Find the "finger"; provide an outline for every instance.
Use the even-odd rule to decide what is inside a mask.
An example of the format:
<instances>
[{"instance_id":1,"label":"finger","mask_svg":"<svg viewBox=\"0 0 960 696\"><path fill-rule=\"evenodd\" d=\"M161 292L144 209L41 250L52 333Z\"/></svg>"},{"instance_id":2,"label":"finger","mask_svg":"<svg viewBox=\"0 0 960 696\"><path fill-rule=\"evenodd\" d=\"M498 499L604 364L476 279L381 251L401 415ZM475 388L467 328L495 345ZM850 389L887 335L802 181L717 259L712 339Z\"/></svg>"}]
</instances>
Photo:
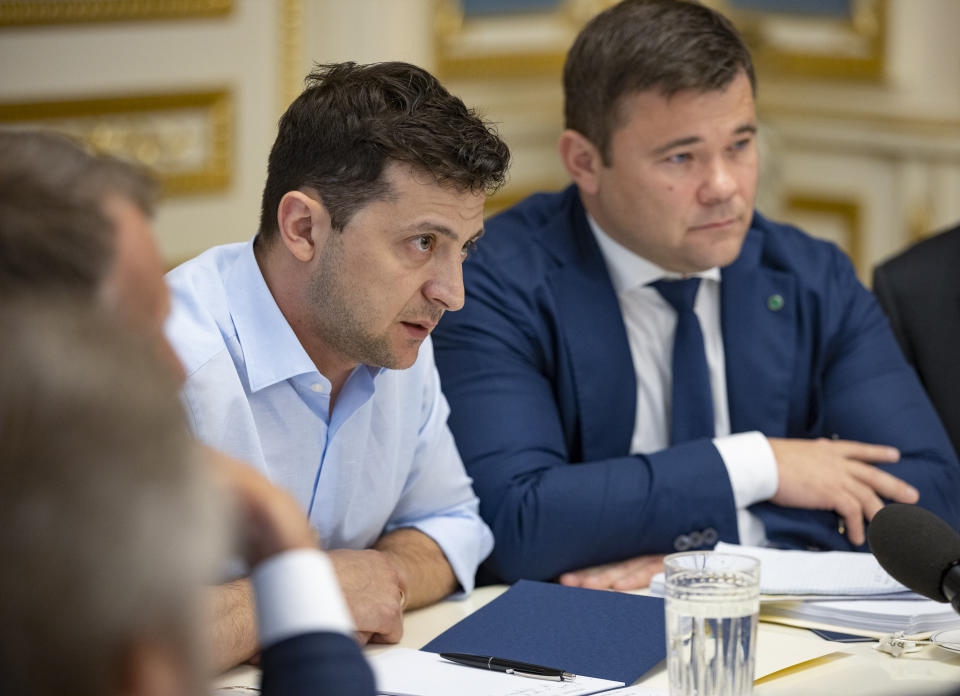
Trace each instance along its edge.
<instances>
[{"instance_id":1,"label":"finger","mask_svg":"<svg viewBox=\"0 0 960 696\"><path fill-rule=\"evenodd\" d=\"M855 441L838 440L836 441L826 441L833 445L845 457L866 462L883 463L893 463L899 461L900 453L897 448L889 446L864 443Z\"/></svg>"},{"instance_id":2,"label":"finger","mask_svg":"<svg viewBox=\"0 0 960 696\"><path fill-rule=\"evenodd\" d=\"M873 488L855 479L848 483L848 490L858 501L861 509L862 516L869 521L884 505L882 500L878 497Z\"/></svg>"},{"instance_id":3,"label":"finger","mask_svg":"<svg viewBox=\"0 0 960 696\"><path fill-rule=\"evenodd\" d=\"M579 571L574 572L563 573L558 579L558 582L563 585L574 587L582 587L582 583L585 576Z\"/></svg>"},{"instance_id":4,"label":"finger","mask_svg":"<svg viewBox=\"0 0 960 696\"><path fill-rule=\"evenodd\" d=\"M559 583L577 587L592 587L598 583L603 584L603 576L620 564L617 563L610 563L585 568L575 571L571 571L560 576Z\"/></svg>"},{"instance_id":5,"label":"finger","mask_svg":"<svg viewBox=\"0 0 960 696\"><path fill-rule=\"evenodd\" d=\"M359 631L355 631L355 637L357 641L360 645L364 645L369 642L373 634L367 631L361 631L357 630Z\"/></svg>"},{"instance_id":6,"label":"finger","mask_svg":"<svg viewBox=\"0 0 960 696\"><path fill-rule=\"evenodd\" d=\"M858 500L850 493L844 491L839 494L838 499L834 506L835 511L843 517L844 519L848 537L853 544L858 546L864 543L864 525L862 509Z\"/></svg>"},{"instance_id":7,"label":"finger","mask_svg":"<svg viewBox=\"0 0 960 696\"><path fill-rule=\"evenodd\" d=\"M663 556L647 558L631 571L614 582L612 588L616 590L629 590L640 589L648 587L654 575L663 571Z\"/></svg>"},{"instance_id":8,"label":"finger","mask_svg":"<svg viewBox=\"0 0 960 696\"><path fill-rule=\"evenodd\" d=\"M589 589L610 589L615 581L625 573L622 569L608 569L608 570L586 577L583 581L582 587Z\"/></svg>"},{"instance_id":9,"label":"finger","mask_svg":"<svg viewBox=\"0 0 960 696\"><path fill-rule=\"evenodd\" d=\"M402 620L398 619L397 621L393 622L389 628L382 632L374 633L371 639L371 642L378 643L383 643L394 644L399 642L402 638L403 630Z\"/></svg>"},{"instance_id":10,"label":"finger","mask_svg":"<svg viewBox=\"0 0 960 696\"><path fill-rule=\"evenodd\" d=\"M872 465L861 462L851 462L848 469L855 478L875 491L881 496L897 502L914 503L920 498L917 490L902 480Z\"/></svg>"}]
</instances>

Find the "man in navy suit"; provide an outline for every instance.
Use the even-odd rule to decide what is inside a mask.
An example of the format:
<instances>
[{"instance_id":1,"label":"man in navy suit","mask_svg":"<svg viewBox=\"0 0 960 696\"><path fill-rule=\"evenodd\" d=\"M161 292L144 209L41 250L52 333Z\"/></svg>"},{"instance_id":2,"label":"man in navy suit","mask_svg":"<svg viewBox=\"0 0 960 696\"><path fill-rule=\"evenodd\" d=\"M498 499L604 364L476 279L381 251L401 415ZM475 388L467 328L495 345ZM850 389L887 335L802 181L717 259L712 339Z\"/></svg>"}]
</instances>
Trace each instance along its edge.
<instances>
[{"instance_id":1,"label":"man in navy suit","mask_svg":"<svg viewBox=\"0 0 960 696\"><path fill-rule=\"evenodd\" d=\"M485 567L489 579L558 578L566 584L623 589L645 586L667 552L711 547L717 540L810 549L865 549L865 524L886 501L919 502L956 525L960 522L960 469L939 420L901 353L877 304L857 280L849 260L837 248L753 212L757 167L754 71L749 53L728 19L698 4L668 0L626 0L595 17L579 34L564 68L566 126L558 150L574 185L557 194L537 194L487 222L485 239L464 268L465 309L445 317L435 335L436 358L452 412L450 424L497 544Z\"/></svg>"}]
</instances>

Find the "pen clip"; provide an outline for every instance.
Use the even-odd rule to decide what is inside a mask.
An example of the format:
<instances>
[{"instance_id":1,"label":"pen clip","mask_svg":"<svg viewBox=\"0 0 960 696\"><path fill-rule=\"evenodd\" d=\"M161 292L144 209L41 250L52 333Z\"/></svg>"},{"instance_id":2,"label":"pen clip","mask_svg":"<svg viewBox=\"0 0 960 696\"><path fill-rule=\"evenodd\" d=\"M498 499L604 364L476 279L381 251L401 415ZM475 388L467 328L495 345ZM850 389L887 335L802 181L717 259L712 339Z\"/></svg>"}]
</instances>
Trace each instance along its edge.
<instances>
[{"instance_id":1,"label":"pen clip","mask_svg":"<svg viewBox=\"0 0 960 696\"><path fill-rule=\"evenodd\" d=\"M516 669L511 668L504 671L508 674L530 678L553 681L564 681L563 677L560 675L555 676L541 675L521 671Z\"/></svg>"}]
</instances>

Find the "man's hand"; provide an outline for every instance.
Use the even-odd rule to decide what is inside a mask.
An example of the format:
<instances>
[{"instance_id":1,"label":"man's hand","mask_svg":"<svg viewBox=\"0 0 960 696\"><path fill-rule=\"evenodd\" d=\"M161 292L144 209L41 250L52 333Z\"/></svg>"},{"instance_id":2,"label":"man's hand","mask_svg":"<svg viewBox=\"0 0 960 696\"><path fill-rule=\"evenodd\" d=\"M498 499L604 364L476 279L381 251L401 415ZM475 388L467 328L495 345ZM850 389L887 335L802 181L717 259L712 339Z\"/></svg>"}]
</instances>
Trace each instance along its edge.
<instances>
[{"instance_id":1,"label":"man's hand","mask_svg":"<svg viewBox=\"0 0 960 696\"><path fill-rule=\"evenodd\" d=\"M361 643L372 642L397 643L402 636L402 622L406 596L397 568L386 553L374 550L333 550L328 553L357 628L357 636Z\"/></svg>"},{"instance_id":2,"label":"man's hand","mask_svg":"<svg viewBox=\"0 0 960 696\"><path fill-rule=\"evenodd\" d=\"M216 480L226 491L236 509L243 555L251 568L272 555L296 548L316 548L315 541L307 519L297 502L288 493L271 483L255 469L233 458L206 447L206 453Z\"/></svg>"},{"instance_id":3,"label":"man's hand","mask_svg":"<svg viewBox=\"0 0 960 696\"><path fill-rule=\"evenodd\" d=\"M563 585L593 589L632 590L648 587L654 575L663 571L663 563L664 555L644 555L618 562L586 568L561 575L558 580Z\"/></svg>"},{"instance_id":4,"label":"man's hand","mask_svg":"<svg viewBox=\"0 0 960 696\"><path fill-rule=\"evenodd\" d=\"M849 539L856 546L865 542L864 519L869 521L884 505L881 497L897 502L916 503L919 497L918 492L905 482L883 471L873 464L894 463L900 459L900 452L892 447L849 441L821 439L813 440L768 438L777 463L779 482L777 491L771 501L784 507L833 510L843 518Z\"/></svg>"}]
</instances>

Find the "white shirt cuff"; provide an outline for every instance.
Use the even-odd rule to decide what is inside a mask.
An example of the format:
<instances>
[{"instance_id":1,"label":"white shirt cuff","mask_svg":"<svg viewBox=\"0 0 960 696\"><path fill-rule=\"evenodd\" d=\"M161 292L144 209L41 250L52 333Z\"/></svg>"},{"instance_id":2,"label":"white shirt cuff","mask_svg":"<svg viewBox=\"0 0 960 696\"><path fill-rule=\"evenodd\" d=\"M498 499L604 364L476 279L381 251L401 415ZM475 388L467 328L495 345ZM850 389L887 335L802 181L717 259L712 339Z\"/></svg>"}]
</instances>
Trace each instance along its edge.
<instances>
[{"instance_id":1,"label":"white shirt cuff","mask_svg":"<svg viewBox=\"0 0 960 696\"><path fill-rule=\"evenodd\" d=\"M283 552L264 561L254 568L251 577L258 613L258 629L260 645L265 648L292 636L316 632L338 632L351 636L354 628L352 619L343 597L329 558L318 550L304 548Z\"/></svg>"},{"instance_id":2,"label":"white shirt cuff","mask_svg":"<svg viewBox=\"0 0 960 696\"><path fill-rule=\"evenodd\" d=\"M758 431L753 431L714 438L713 443L718 451L726 467L733 493L736 509L742 510L758 502L770 499L775 495L778 487L778 471L773 451L766 437Z\"/></svg>"}]
</instances>

